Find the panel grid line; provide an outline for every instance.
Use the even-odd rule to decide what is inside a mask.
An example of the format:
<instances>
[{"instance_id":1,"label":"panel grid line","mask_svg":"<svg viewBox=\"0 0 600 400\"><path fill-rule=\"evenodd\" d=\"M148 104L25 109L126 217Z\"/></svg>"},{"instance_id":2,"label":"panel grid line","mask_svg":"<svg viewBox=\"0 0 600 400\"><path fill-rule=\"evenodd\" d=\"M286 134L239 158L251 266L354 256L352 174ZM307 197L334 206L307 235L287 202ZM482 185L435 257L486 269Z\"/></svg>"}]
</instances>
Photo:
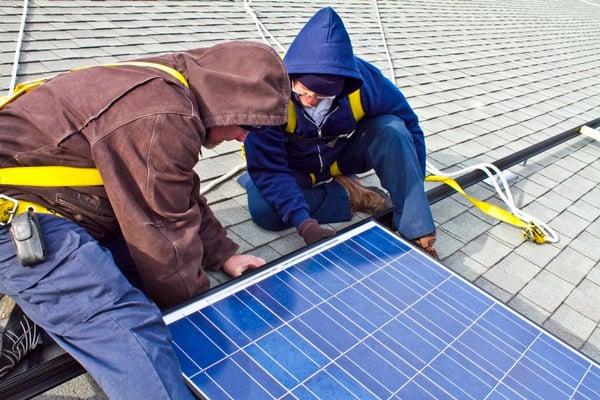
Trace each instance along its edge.
<instances>
[{"instance_id":1,"label":"panel grid line","mask_svg":"<svg viewBox=\"0 0 600 400\"><path fill-rule=\"evenodd\" d=\"M269 394L272 399L276 399L275 398L267 389L250 374L245 371L244 370L235 359L231 358L231 361L239 367L242 372L249 376L251 380L261 387L261 388L265 390L265 392ZM210 378L210 374L207 373L206 376L207 374Z\"/></svg>"},{"instance_id":2,"label":"panel grid line","mask_svg":"<svg viewBox=\"0 0 600 400\"><path fill-rule=\"evenodd\" d=\"M298 386L302 385L307 380L318 373L323 370L328 366L330 365L336 360L343 356L349 351L360 344L363 344L364 340L363 338L363 341L360 341L356 343L353 347L349 348L346 352L342 352L339 356L334 359L330 361L330 363L324 366L320 369L318 370L312 375L305 379L305 381L300 383ZM325 299L320 303L316 305L312 308L299 314L293 319L299 318L303 315L315 308L320 304L324 304L325 303L327 299ZM290 326L288 320L283 323L287 325L293 330L296 330L291 326ZM425 297L427 293L426 294L417 300L416 299L415 303L419 301ZM383 325L383 326L379 328L375 331L373 333L377 332L378 331L386 325ZM310 329L316 334L320 336L319 333L315 332L312 328L308 327ZM383 265L381 268L383 268L388 265L390 264L388 263ZM434 290L435 290L436 287L435 287L431 289L429 293ZM405 311L401 311L396 317L400 315ZM253 343L254 343L260 339L261 338L257 338ZM379 271L379 270L372 272L372 274L373 274ZM370 275L366 275L364 279L368 277ZM372 334L371 333L370 335L366 337L372 336ZM389 321L391 322L394 318L393 318ZM328 340L324 338L322 338L326 341ZM446 281L442 281L440 284L444 282ZM272 300L276 301L278 300L274 299ZM447 279L451 278L449 276ZM393 366L395 369L398 369ZM266 294L270 296L268 293ZM256 300L260 301L259 299ZM242 350L243 348L239 349ZM409 308L411 307L406 307ZM246 345L247 346L250 344ZM236 353L231 353L234 354Z\"/></svg>"},{"instance_id":3,"label":"panel grid line","mask_svg":"<svg viewBox=\"0 0 600 400\"><path fill-rule=\"evenodd\" d=\"M430 382L430 383L434 385L444 392L446 394L454 399L456 399L456 397L451 394L442 387L437 384L438 383L434 382L426 376L423 376L423 378ZM433 399L435 399L435 396L431 393L419 383L417 382L414 383L421 388L427 393L432 396Z\"/></svg>"},{"instance_id":4,"label":"panel grid line","mask_svg":"<svg viewBox=\"0 0 600 400\"><path fill-rule=\"evenodd\" d=\"M526 352L523 352L519 358L514 362L510 369L506 371L503 378L499 380L494 389L504 381L504 380L524 356ZM535 343L535 339L534 341L532 341L528 347L528 350ZM536 338L537 339L542 333L540 332ZM488 396L483 400L487 400L489 397L489 393ZM493 389L490 393L490 394L493 393Z\"/></svg>"},{"instance_id":5,"label":"panel grid line","mask_svg":"<svg viewBox=\"0 0 600 400\"><path fill-rule=\"evenodd\" d=\"M210 400L224 398L235 400L249 397L282 400L311 398L326 399L337 397L364 399L420 398L519 399L543 399L559 397L584 398L600 393L600 377L593 363L451 271L439 265L371 221L285 263L281 267L260 273L247 284L234 284L226 295L214 294L214 301L202 299L165 317L183 365L186 382Z\"/></svg>"},{"instance_id":6,"label":"panel grid line","mask_svg":"<svg viewBox=\"0 0 600 400\"><path fill-rule=\"evenodd\" d=\"M261 337L259 337L245 346L238 349L235 352L231 353L232 356L237 353L241 351L246 347L252 344L256 344L257 346L261 347L260 344L255 343L263 337ZM203 370L198 371L195 375L201 374L202 373L222 361L223 360L219 360L214 363L213 364L208 366ZM221 331L219 327L214 324L212 325L224 335L227 336L225 332ZM216 311L224 317L222 318L224 318L229 321L229 319L225 316L217 309ZM288 322L284 321L283 321L284 324L289 326L291 328L289 329L296 330L292 327L288 325ZM319 372L325 368L326 367L323 367L315 373L315 374ZM324 304L326 300L323 300L320 304ZM300 314L296 317L298 318L303 314ZM290 342L293 346L297 348L294 344ZM300 385L304 384L301 381L299 385ZM249 339L250 339L246 334L245 336ZM311 310L307 310L305 313L310 311ZM194 325L197 329L198 327L194 324ZM290 371L286 371L286 372L291 373ZM266 294L270 296L269 294L265 292ZM274 299L272 300L276 301L278 300ZM319 305L315 305L316 308ZM214 343L210 338L208 338L210 340ZM192 323L193 324L193 321L189 321ZM269 334L265 334L264 336L268 335ZM257 300L260 302L259 298ZM318 335L317 331L315 333ZM216 343L214 344L218 347ZM298 350L302 352L299 348ZM310 327L308 328L312 330ZM266 354L270 357L270 355ZM322 339L326 340L325 338ZM267 307L266 304L265 307ZM308 379L311 377L307 378Z\"/></svg>"},{"instance_id":7,"label":"panel grid line","mask_svg":"<svg viewBox=\"0 0 600 400\"><path fill-rule=\"evenodd\" d=\"M525 386L519 381L511 377L509 377L509 380L512 381L517 385L530 394L530 395L535 397L535 399L543 400L547 400L548 399L544 399L538 395L529 388ZM527 399L530 399L532 397L527 397Z\"/></svg>"},{"instance_id":8,"label":"panel grid line","mask_svg":"<svg viewBox=\"0 0 600 400\"><path fill-rule=\"evenodd\" d=\"M583 386L585 387L596 395L595 397L598 398L600 398L600 393L599 395L598 391L594 390L595 389L590 388L586 385L584 384Z\"/></svg>"},{"instance_id":9,"label":"panel grid line","mask_svg":"<svg viewBox=\"0 0 600 400\"><path fill-rule=\"evenodd\" d=\"M576 393L577 395L577 389L582 385L583 381L590 371L591 371L592 365L590 364L587 369L585 374L583 374L580 380L570 396L569 399L573 399L575 395ZM586 398L588 397L586 396L585 396Z\"/></svg>"},{"instance_id":10,"label":"panel grid line","mask_svg":"<svg viewBox=\"0 0 600 400\"><path fill-rule=\"evenodd\" d=\"M282 370L283 370L291 376L293 376L290 371L286 370L287 369L276 360L268 353L264 351L264 349L258 345L256 346L268 357L275 363L280 366ZM265 369L262 365L258 364L260 368L268 374L275 379L275 378L269 371ZM240 351L244 352L244 354L248 355L249 358L250 356L245 350L241 349ZM296 380L298 380L297 377Z\"/></svg>"},{"instance_id":11,"label":"panel grid line","mask_svg":"<svg viewBox=\"0 0 600 400\"><path fill-rule=\"evenodd\" d=\"M599 390L598 391L593 388L588 387L587 385L583 384L583 386L595 394L597 398L600 398L600 388L595 388ZM590 374L590 375L594 375L596 378L596 379L600 380L600 376L595 373L593 369Z\"/></svg>"},{"instance_id":12,"label":"panel grid line","mask_svg":"<svg viewBox=\"0 0 600 400\"><path fill-rule=\"evenodd\" d=\"M436 356L431 360L423 367L418 371L419 374L423 374L423 371L428 367L430 367L433 362L439 357L444 354L446 350L450 348L454 342L458 340L468 329L467 327L466 331L465 329L462 334L458 336L453 340L449 343L446 346L443 350L439 352L437 356ZM473 326L478 320L482 318L484 314L482 314L479 318L475 319L470 326ZM400 392L408 382L407 382L394 394L396 394ZM465 392L463 392L469 396L469 397L474 398ZM494 306L492 305L488 308L490 309ZM462 391L461 387L459 389Z\"/></svg>"},{"instance_id":13,"label":"panel grid line","mask_svg":"<svg viewBox=\"0 0 600 400\"><path fill-rule=\"evenodd\" d=\"M531 369L526 365L522 365L523 367L524 368L530 371L534 374L538 376L543 380L553 387L554 387L559 391L563 393L567 396L569 395L569 394L565 392L560 388L555 385L544 377L540 375L536 372ZM529 359L526 354L524 354L523 357L525 359ZM560 379L560 378L554 375L550 372L550 375L554 376L558 379ZM533 361L532 361L532 362L536 363ZM560 381L563 382L565 381Z\"/></svg>"},{"instance_id":14,"label":"panel grid line","mask_svg":"<svg viewBox=\"0 0 600 400\"><path fill-rule=\"evenodd\" d=\"M350 348L345 352L341 353L339 356L332 360L331 359L331 363L335 362L338 359L345 355L348 351L352 350L355 346L357 346L363 343L366 338L361 341L357 342L354 346ZM375 333L381 330L385 325L383 325L375 330L375 331L367 336L368 337L372 336ZM329 364L321 368L322 369L317 371L313 374L315 375L319 372L324 369L331 364ZM390 322L394 320L395 318L396 317L404 313L404 311L401 311L398 315L391 319ZM419 298L415 303L419 301L426 296L422 296L424 297ZM393 367L396 369L398 369L394 367L395 366L391 366ZM310 327L308 328L312 330ZM319 334L315 332L317 335ZM435 288L431 289L434 290ZM310 379L310 376L309 378L306 379ZM375 270L374 274L376 272ZM358 366L359 368L361 367L359 366ZM342 369L344 368L342 367L341 367ZM399 371L399 372L403 373L400 371Z\"/></svg>"}]
</instances>

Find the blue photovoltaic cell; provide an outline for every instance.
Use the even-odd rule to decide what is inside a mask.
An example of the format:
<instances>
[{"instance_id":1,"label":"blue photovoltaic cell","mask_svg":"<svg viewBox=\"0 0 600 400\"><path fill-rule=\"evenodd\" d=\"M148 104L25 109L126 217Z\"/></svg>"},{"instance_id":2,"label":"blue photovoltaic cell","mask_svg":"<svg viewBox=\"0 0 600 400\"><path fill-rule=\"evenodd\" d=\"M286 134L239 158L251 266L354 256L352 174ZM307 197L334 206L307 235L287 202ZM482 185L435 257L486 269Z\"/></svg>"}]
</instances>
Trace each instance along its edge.
<instances>
[{"instance_id":1,"label":"blue photovoltaic cell","mask_svg":"<svg viewBox=\"0 0 600 400\"><path fill-rule=\"evenodd\" d=\"M225 297L203 299L165 316L185 377L196 392L208 399L494 399L600 399L600 367L485 294L372 222L345 234L343 240L306 255L297 257L297 261L255 282L244 283Z\"/></svg>"}]
</instances>

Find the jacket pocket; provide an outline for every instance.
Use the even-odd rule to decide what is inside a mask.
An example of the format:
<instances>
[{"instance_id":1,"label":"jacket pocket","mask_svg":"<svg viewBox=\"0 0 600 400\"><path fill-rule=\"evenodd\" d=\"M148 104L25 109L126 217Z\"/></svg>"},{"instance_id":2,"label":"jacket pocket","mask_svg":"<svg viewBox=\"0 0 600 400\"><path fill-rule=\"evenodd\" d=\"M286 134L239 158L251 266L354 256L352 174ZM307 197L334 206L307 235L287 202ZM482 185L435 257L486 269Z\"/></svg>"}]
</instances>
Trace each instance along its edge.
<instances>
[{"instance_id":1,"label":"jacket pocket","mask_svg":"<svg viewBox=\"0 0 600 400\"><path fill-rule=\"evenodd\" d=\"M60 232L60 238L55 237L49 238L45 237L46 247L46 259L42 262L30 267L23 266L16 257L14 246L10 238L10 235L6 229L0 236L0 253L3 255L0 261L0 289L10 295L17 295L34 286L57 267L79 247L80 239L78 235L71 231L64 231Z\"/></svg>"},{"instance_id":2,"label":"jacket pocket","mask_svg":"<svg viewBox=\"0 0 600 400\"><path fill-rule=\"evenodd\" d=\"M56 193L55 204L72 214L75 220L79 221L85 217L99 220L103 222L111 222L115 220L115 216L109 201L101 197L80 192L68 189L64 189Z\"/></svg>"}]
</instances>

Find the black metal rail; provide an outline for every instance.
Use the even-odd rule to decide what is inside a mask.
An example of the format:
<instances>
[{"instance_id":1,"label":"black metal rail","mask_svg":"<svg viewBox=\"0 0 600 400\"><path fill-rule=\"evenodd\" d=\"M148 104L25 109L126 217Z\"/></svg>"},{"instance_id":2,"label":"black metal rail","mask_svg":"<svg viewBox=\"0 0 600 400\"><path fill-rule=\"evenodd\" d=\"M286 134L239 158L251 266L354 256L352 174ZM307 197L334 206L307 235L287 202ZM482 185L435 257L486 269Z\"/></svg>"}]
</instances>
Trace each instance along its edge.
<instances>
[{"instance_id":1,"label":"black metal rail","mask_svg":"<svg viewBox=\"0 0 600 400\"><path fill-rule=\"evenodd\" d=\"M516 165L580 135L579 131L583 125L596 128L600 125L600 117L587 123L583 124L552 137L530 146L492 163L500 170L504 170ZM478 183L488 177L482 170L475 170L459 177L454 180L464 189ZM430 204L436 203L448 197L456 192L451 187L441 184L426 192ZM373 218L387 226L392 226L392 210L387 210L373 216Z\"/></svg>"},{"instance_id":2,"label":"black metal rail","mask_svg":"<svg viewBox=\"0 0 600 400\"><path fill-rule=\"evenodd\" d=\"M84 368L68 354L63 354L55 358L42 363L31 368L24 372L0 382L0 398L4 400L16 400L27 399L51 389L85 372ZM600 125L600 118L598 118L526 148L492 163L502 171L535 156L578 136L582 126L596 127ZM249 278L253 275L307 249L303 248L270 263L251 273L228 282L207 292L199 297L200 298L210 295L224 288ZM445 185L440 185L427 192L429 203L433 204L455 193L453 189ZM488 177L481 171L476 170L455 179L464 189L473 185ZM388 210L371 217L384 225L391 226L392 212ZM347 230L351 229L357 225L344 229Z\"/></svg>"},{"instance_id":3,"label":"black metal rail","mask_svg":"<svg viewBox=\"0 0 600 400\"><path fill-rule=\"evenodd\" d=\"M85 372L85 369L69 355L66 353L32 367L25 371L0 382L0 398L4 400L15 400L28 399L53 388Z\"/></svg>"},{"instance_id":4,"label":"black metal rail","mask_svg":"<svg viewBox=\"0 0 600 400\"><path fill-rule=\"evenodd\" d=\"M517 164L527 160L554 147L578 136L582 126L597 127L600 123L600 117L594 120L542 141L492 163L501 170L507 169ZM488 176L480 170L476 170L459 177L455 180L464 188L474 185ZM454 193L454 190L446 185L441 185L432 189L427 192L430 204L433 204L445 198Z\"/></svg>"}]
</instances>

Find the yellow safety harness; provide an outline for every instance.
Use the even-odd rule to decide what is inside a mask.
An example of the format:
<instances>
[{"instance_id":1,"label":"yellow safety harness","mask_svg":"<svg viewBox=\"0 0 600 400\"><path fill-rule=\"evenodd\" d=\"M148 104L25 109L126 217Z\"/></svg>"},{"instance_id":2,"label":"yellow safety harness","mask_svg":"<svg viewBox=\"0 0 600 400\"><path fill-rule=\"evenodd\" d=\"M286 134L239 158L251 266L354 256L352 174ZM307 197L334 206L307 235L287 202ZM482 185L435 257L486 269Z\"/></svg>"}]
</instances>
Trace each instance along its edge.
<instances>
[{"instance_id":1,"label":"yellow safety harness","mask_svg":"<svg viewBox=\"0 0 600 400\"><path fill-rule=\"evenodd\" d=\"M546 236L543 230L533 222L526 222L509 211L489 203L477 199L468 195L458 183L453 179L447 176L429 175L424 179L428 182L437 182L446 184L462 195L482 212L492 217L512 225L523 229L523 237L541 245L546 242ZM348 95L351 111L357 123L364 117L365 113L360 96L360 89ZM297 116L294 104L291 100L288 107L288 120L284 130L288 134L294 134L297 127ZM330 167L330 175L335 176L343 174L336 160ZM317 180L315 173L310 173L310 176L313 186Z\"/></svg>"},{"instance_id":2,"label":"yellow safety harness","mask_svg":"<svg viewBox=\"0 0 600 400\"><path fill-rule=\"evenodd\" d=\"M103 186L103 181L97 168L85 168L61 166L34 166L32 167L12 167L0 169L0 185L42 187L72 187ZM0 194L0 226L9 224L14 216L31 209L33 212L60 215L54 211L34 202L19 200ZM124 62L98 65L104 67L127 66L133 66L158 69L171 75L187 88L189 88L188 82L180 72L170 67L158 63L142 62ZM12 95L0 98L0 109L24 94L36 88L55 76L17 84ZM73 68L72 72L97 66Z\"/></svg>"},{"instance_id":3,"label":"yellow safety harness","mask_svg":"<svg viewBox=\"0 0 600 400\"><path fill-rule=\"evenodd\" d=\"M462 195L477 208L484 213L499 220L523 229L523 237L536 243L541 244L546 243L546 235L542 229L533 222L526 222L519 218L509 211L494 205L477 199L468 195L460 185L453 178L436 175L431 175L424 178L428 182L438 182L446 184Z\"/></svg>"},{"instance_id":4,"label":"yellow safety harness","mask_svg":"<svg viewBox=\"0 0 600 400\"><path fill-rule=\"evenodd\" d=\"M357 90L349 94L348 97L351 111L356 122L360 121L365 115L360 96L360 89ZM297 115L294 102L290 100L288 107L288 119L284 131L289 135L294 135L297 127ZM339 167L338 161L334 161L329 167L330 176L334 177L343 174ZM309 173L312 185L317 184L317 177L315 173Z\"/></svg>"},{"instance_id":5,"label":"yellow safety harness","mask_svg":"<svg viewBox=\"0 0 600 400\"><path fill-rule=\"evenodd\" d=\"M348 95L349 102L352 113L356 122L360 121L364 117L365 113L363 108L360 96L360 89L357 90ZM294 102L290 100L288 106L288 117L286 125L284 129L287 134L294 134L296 130L297 126L297 115L295 106Z\"/></svg>"}]
</instances>

